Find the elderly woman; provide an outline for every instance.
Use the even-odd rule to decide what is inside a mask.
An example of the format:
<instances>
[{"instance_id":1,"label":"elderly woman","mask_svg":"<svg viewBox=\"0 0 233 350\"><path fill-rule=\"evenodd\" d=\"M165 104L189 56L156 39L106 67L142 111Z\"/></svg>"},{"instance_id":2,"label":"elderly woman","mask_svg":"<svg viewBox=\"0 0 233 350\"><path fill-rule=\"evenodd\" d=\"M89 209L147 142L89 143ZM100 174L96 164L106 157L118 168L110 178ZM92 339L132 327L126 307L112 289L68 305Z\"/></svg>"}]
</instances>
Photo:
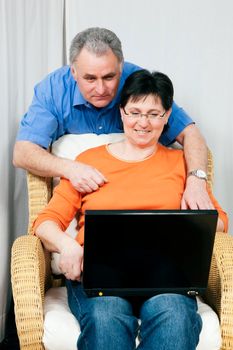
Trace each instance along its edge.
<instances>
[{"instance_id":1,"label":"elderly woman","mask_svg":"<svg viewBox=\"0 0 233 350\"><path fill-rule=\"evenodd\" d=\"M72 312L80 323L81 333L77 345L79 350L126 350L135 349L135 339L139 332L140 342L138 349L194 350L198 344L201 327L201 319L197 312L196 299L187 296L176 294L163 294L138 301L116 297L88 298L83 290L82 285L79 281L82 269L84 236L84 213L86 209L180 209L182 196L187 176L185 166L183 151L166 148L158 143L159 139L167 125L173 100L173 87L171 81L166 75L157 72L151 73L145 70L141 70L132 74L126 81L121 95L120 108L125 136L123 141L94 148L86 151L77 157L77 161L89 164L101 171L109 181L101 189L95 192L83 194L78 193L66 179L62 179L60 183L55 189L53 197L47 207L39 216L34 225L35 234L41 239L46 248L51 251L60 253L60 266L67 279L67 285L69 304ZM217 229L221 231L227 230L227 218L212 194L208 189L214 207L218 210L219 216ZM79 212L79 232L75 240L64 232L77 212ZM139 328L138 317L142 321Z\"/></svg>"}]
</instances>

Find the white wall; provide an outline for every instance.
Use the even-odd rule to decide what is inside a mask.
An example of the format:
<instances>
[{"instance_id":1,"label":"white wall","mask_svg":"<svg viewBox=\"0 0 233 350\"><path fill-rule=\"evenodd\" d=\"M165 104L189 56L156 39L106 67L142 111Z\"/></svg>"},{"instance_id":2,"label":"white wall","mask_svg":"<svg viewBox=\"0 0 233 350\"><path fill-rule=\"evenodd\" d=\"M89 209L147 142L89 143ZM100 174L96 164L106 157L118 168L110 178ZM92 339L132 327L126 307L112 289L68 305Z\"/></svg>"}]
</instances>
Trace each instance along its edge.
<instances>
[{"instance_id":1,"label":"white wall","mask_svg":"<svg viewBox=\"0 0 233 350\"><path fill-rule=\"evenodd\" d=\"M133 0L119 0L115 2L108 0L100 0L96 2L92 0L69 0L67 12L68 29L67 36L68 44L77 32L91 26L97 26L106 27L114 31L121 39L126 59L149 69L162 71L169 75L173 81L175 89L175 99L194 119L204 135L214 155L215 165L215 182L214 193L221 204L229 214L231 221L231 230L233 234L233 189L231 185L233 177L233 114L232 110L233 92L233 0L201 0L192 1L186 0Z\"/></svg>"}]
</instances>

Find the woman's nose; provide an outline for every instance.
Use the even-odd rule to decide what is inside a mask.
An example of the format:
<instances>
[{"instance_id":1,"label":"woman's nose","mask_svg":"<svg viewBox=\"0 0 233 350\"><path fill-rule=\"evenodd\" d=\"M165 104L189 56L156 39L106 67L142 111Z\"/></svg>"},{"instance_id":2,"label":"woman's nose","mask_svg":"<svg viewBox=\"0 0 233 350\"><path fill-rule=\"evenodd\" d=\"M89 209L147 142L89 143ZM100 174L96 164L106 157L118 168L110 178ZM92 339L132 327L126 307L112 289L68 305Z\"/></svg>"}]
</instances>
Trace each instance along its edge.
<instances>
[{"instance_id":1,"label":"woman's nose","mask_svg":"<svg viewBox=\"0 0 233 350\"><path fill-rule=\"evenodd\" d=\"M140 126L145 128L146 127L148 126L149 120L147 116L148 115L141 114L139 119L138 120L138 125L140 125Z\"/></svg>"}]
</instances>

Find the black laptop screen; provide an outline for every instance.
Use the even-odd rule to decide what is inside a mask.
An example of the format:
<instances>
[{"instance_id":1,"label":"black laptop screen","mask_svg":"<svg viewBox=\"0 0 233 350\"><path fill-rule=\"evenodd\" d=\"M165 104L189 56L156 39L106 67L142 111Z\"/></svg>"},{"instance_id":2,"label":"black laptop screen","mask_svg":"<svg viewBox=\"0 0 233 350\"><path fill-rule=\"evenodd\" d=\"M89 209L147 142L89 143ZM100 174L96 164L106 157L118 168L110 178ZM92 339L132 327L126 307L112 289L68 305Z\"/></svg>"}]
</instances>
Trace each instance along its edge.
<instances>
[{"instance_id":1,"label":"black laptop screen","mask_svg":"<svg viewBox=\"0 0 233 350\"><path fill-rule=\"evenodd\" d=\"M83 281L84 289L91 295L96 295L100 292L106 295L141 295L154 294L162 292L179 292L183 293L192 290L202 293L207 286L210 265L217 221L217 214L216 210L204 211L126 211L121 210L115 211L104 211L87 211L85 217L84 266Z\"/></svg>"}]
</instances>

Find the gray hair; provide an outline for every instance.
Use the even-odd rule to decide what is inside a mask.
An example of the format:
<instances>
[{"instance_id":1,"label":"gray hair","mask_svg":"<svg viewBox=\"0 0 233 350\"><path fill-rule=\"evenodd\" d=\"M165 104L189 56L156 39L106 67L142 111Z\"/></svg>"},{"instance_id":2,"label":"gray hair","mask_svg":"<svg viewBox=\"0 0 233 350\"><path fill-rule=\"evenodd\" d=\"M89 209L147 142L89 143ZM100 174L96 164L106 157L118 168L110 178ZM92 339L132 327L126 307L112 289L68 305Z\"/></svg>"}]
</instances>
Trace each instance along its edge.
<instances>
[{"instance_id":1,"label":"gray hair","mask_svg":"<svg viewBox=\"0 0 233 350\"><path fill-rule=\"evenodd\" d=\"M93 28L89 28L77 34L74 38L71 43L70 49L69 58L71 64L76 60L81 51L85 47L89 51L96 54L98 57L104 54L110 49L113 51L114 55L118 58L119 62L123 62L123 54L122 49L121 42L114 32L104 28L95 27Z\"/></svg>"}]
</instances>

